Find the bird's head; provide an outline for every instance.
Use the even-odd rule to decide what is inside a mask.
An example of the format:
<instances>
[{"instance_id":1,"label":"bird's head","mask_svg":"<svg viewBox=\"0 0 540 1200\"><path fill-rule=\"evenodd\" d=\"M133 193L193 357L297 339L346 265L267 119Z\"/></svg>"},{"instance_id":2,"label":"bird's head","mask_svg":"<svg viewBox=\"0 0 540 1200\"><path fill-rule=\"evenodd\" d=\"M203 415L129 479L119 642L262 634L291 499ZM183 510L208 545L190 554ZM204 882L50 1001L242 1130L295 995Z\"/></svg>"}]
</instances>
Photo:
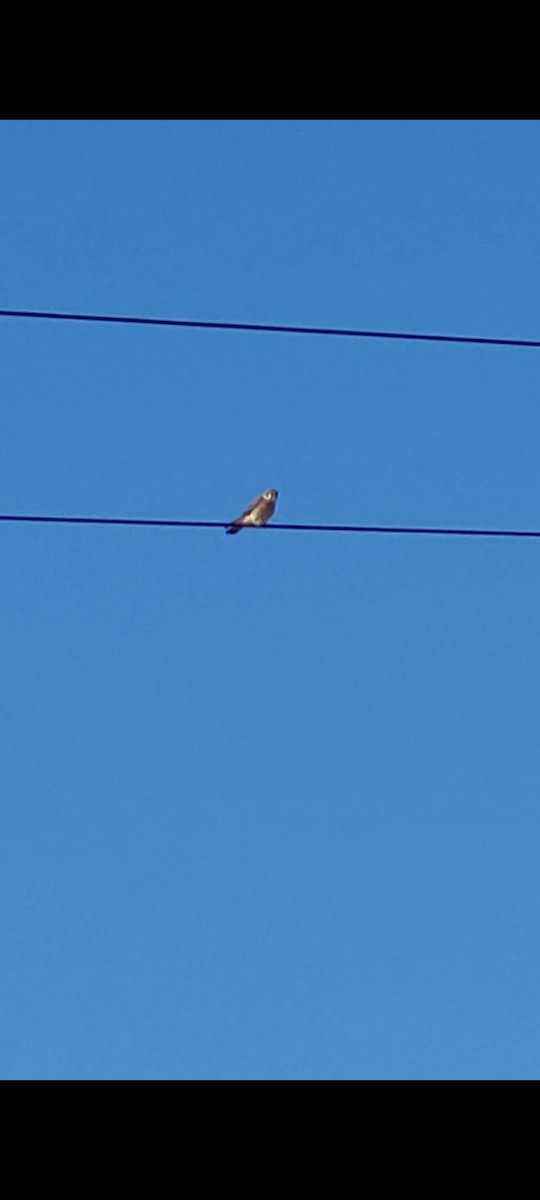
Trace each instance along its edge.
<instances>
[{"instance_id":1,"label":"bird's head","mask_svg":"<svg viewBox=\"0 0 540 1200\"><path fill-rule=\"evenodd\" d=\"M278 491L274 489L268 489L263 494L264 499L270 501L275 501L278 496Z\"/></svg>"}]
</instances>

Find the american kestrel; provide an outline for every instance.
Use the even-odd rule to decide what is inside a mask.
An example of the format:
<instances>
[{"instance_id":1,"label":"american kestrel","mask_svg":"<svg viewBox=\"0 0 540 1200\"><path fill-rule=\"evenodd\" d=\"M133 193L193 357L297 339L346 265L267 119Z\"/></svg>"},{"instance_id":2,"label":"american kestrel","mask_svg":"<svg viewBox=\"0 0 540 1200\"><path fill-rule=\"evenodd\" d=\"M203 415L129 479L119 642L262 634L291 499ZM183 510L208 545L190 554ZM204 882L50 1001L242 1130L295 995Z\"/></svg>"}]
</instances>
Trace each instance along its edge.
<instances>
[{"instance_id":1,"label":"american kestrel","mask_svg":"<svg viewBox=\"0 0 540 1200\"><path fill-rule=\"evenodd\" d=\"M278 491L274 489L270 489L265 491L254 500L243 513L230 524L226 529L226 534L236 534L245 526L261 526L267 523L275 511Z\"/></svg>"}]
</instances>

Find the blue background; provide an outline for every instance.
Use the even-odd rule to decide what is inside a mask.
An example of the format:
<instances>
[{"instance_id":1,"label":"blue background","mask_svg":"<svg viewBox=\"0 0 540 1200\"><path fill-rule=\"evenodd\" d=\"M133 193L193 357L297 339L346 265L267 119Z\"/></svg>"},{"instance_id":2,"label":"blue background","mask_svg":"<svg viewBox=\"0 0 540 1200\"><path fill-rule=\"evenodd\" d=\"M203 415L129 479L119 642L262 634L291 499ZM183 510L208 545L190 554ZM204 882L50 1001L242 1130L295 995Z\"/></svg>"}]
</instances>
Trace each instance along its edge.
<instances>
[{"instance_id":1,"label":"blue background","mask_svg":"<svg viewBox=\"0 0 540 1200\"><path fill-rule=\"evenodd\" d=\"M3 1078L126 1079L532 1078L540 1075L539 860L540 548L539 543L261 531L229 539L219 531L2 524L1 686L0 1074ZM0 124L0 307L539 338L539 126L537 122L72 122ZM540 527L538 351L4 320L0 321L3 388L0 437L0 509L7 512L229 520L265 487L279 488L278 520L292 522Z\"/></svg>"}]
</instances>

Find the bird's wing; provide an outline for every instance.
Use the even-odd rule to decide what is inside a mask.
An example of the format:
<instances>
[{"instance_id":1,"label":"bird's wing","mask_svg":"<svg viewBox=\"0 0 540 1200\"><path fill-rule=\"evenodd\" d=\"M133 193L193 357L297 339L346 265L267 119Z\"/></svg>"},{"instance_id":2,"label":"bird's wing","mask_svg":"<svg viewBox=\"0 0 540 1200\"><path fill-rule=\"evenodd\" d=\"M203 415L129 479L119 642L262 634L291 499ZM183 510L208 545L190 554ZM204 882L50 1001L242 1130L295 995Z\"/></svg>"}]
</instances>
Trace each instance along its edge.
<instances>
[{"instance_id":1,"label":"bird's wing","mask_svg":"<svg viewBox=\"0 0 540 1200\"><path fill-rule=\"evenodd\" d=\"M254 511L261 503L264 499L262 494L255 498L241 514L240 516L235 519L234 524L240 523L250 516Z\"/></svg>"}]
</instances>

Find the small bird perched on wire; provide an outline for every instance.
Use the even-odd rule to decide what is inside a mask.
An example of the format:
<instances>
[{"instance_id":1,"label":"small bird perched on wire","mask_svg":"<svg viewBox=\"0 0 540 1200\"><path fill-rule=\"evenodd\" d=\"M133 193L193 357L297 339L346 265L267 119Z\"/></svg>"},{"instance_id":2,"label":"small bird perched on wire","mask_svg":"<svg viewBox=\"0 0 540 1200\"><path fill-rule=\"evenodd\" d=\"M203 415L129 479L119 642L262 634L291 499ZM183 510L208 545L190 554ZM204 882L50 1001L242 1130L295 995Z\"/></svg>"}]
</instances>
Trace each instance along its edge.
<instances>
[{"instance_id":1,"label":"small bird perched on wire","mask_svg":"<svg viewBox=\"0 0 540 1200\"><path fill-rule=\"evenodd\" d=\"M226 531L227 534L237 534L244 526L261 526L266 524L275 511L278 494L278 490L270 489L265 491L254 500L242 514L227 526Z\"/></svg>"}]
</instances>

